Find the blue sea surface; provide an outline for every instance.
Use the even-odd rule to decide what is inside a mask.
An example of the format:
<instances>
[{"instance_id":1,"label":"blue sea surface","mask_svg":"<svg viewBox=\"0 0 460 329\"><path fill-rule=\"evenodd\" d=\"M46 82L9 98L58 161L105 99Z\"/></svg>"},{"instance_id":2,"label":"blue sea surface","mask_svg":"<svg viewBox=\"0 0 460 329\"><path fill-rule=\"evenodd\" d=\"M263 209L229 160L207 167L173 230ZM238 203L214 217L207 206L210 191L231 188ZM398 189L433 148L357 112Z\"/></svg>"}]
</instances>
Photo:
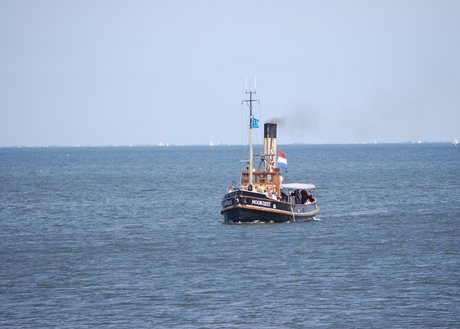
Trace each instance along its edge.
<instances>
[{"instance_id":1,"label":"blue sea surface","mask_svg":"<svg viewBox=\"0 0 460 329\"><path fill-rule=\"evenodd\" d=\"M321 211L315 220L307 223L226 225L220 213L222 197L233 180L238 181L244 146L213 146L58 148L0 148L0 328L124 327L139 328L385 328L460 328L460 149L446 144L313 145L278 145L287 156L289 168L283 181L312 183L317 186L316 195Z\"/></svg>"}]
</instances>

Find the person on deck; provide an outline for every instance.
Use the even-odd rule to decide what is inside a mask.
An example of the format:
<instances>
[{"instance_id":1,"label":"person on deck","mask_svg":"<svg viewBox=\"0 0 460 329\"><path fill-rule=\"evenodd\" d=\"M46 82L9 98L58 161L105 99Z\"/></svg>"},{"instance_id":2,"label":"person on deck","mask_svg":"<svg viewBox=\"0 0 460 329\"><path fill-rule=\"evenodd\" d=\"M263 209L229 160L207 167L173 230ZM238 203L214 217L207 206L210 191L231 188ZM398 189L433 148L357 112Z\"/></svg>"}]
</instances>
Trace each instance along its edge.
<instances>
[{"instance_id":1,"label":"person on deck","mask_svg":"<svg viewBox=\"0 0 460 329\"><path fill-rule=\"evenodd\" d=\"M300 204L301 202L301 195L300 190L296 190L295 193L295 202L296 204Z\"/></svg>"},{"instance_id":2,"label":"person on deck","mask_svg":"<svg viewBox=\"0 0 460 329\"><path fill-rule=\"evenodd\" d=\"M304 204L305 204L308 199L308 194L306 190L302 190L301 193L301 203Z\"/></svg>"}]
</instances>

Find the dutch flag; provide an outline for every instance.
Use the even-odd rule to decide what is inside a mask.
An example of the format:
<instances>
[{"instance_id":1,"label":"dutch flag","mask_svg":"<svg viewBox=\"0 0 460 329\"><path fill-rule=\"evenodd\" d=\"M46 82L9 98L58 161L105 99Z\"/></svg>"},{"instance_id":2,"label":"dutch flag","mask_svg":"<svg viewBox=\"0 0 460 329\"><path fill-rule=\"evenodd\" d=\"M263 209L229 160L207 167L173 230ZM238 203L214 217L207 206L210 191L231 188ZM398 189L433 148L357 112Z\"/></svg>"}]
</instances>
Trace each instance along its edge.
<instances>
[{"instance_id":1,"label":"dutch flag","mask_svg":"<svg viewBox=\"0 0 460 329\"><path fill-rule=\"evenodd\" d=\"M285 169L287 173L288 168L287 161L287 159L284 153L280 151L279 151L277 163L277 167Z\"/></svg>"}]
</instances>

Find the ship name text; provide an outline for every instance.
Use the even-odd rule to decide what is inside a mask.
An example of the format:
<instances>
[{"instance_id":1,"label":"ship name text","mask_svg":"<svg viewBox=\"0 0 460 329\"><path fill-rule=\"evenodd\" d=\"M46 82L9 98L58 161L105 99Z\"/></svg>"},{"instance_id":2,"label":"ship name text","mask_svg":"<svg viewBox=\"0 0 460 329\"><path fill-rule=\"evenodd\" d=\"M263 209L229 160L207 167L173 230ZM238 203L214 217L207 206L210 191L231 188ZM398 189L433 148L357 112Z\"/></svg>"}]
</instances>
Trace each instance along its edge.
<instances>
[{"instance_id":1,"label":"ship name text","mask_svg":"<svg viewBox=\"0 0 460 329\"><path fill-rule=\"evenodd\" d=\"M252 201L252 205L255 205L267 207L271 207L271 202L269 201L253 200Z\"/></svg>"}]
</instances>

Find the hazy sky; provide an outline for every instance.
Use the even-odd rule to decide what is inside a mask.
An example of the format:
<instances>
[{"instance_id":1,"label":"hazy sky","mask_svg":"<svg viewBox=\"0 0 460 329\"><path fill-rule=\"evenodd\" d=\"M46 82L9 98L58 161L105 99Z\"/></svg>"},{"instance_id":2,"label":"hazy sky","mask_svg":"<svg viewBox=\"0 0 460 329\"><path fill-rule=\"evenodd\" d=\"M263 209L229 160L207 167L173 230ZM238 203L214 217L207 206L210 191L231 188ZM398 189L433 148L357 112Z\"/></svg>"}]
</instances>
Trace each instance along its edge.
<instances>
[{"instance_id":1,"label":"hazy sky","mask_svg":"<svg viewBox=\"0 0 460 329\"><path fill-rule=\"evenodd\" d=\"M104 1L45 1L0 0L0 146L27 145L131 145L166 143L173 144L240 144L245 142L242 126L246 124L247 108L240 103L245 97L245 80L247 75L250 87L257 75L257 98L261 103L255 107L255 114L262 122L275 117L281 124L278 129L279 143L321 143L435 141L450 141L460 137L460 0L307 1L232 0Z\"/></svg>"}]
</instances>

